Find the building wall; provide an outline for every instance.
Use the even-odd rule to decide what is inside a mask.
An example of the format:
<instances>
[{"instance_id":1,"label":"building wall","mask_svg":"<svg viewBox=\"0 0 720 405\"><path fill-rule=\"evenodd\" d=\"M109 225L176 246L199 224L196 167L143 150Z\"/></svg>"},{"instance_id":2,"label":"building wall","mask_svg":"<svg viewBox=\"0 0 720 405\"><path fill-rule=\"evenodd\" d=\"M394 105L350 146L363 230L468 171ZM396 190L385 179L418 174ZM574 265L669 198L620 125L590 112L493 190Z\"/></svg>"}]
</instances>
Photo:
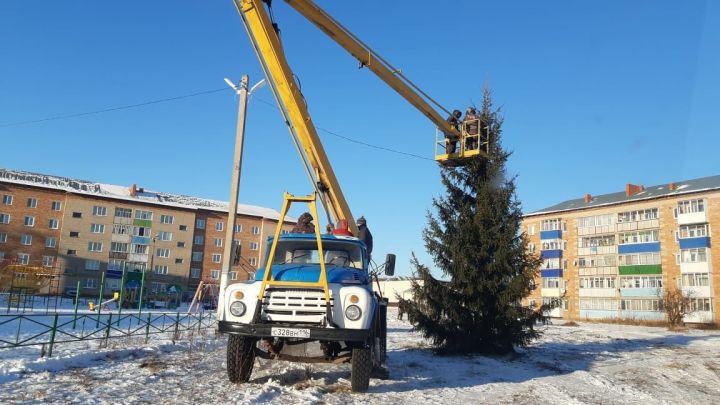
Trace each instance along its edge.
<instances>
[{"instance_id":1,"label":"building wall","mask_svg":"<svg viewBox=\"0 0 720 405\"><path fill-rule=\"evenodd\" d=\"M526 216L522 226L537 254L554 256L558 253L543 249L542 222L548 220L558 220L566 226L561 230L563 243L560 252L561 282L558 288L543 288L543 275L557 275L542 268L536 280L537 287L524 302L529 305L532 299L537 305L558 294L567 300L566 308L555 310L552 315L570 319L597 318L618 318L648 320L664 319L662 309L653 307L667 288L677 288L684 274L692 272L706 273L709 280L709 286L693 288L697 298L710 298L712 311L698 311L688 321L720 321L720 304L716 298L720 295L720 276L717 271L720 267L720 253L714 243L720 235L720 191L710 191L699 193L663 197L644 201L623 203L596 208ZM690 246L706 247L707 262L678 264L676 256ZM676 240L676 234L684 224L691 226L708 225L708 236ZM619 221L618 213L641 210L657 210L657 219L645 219L638 221ZM696 200L704 200L704 213L697 213L674 215L680 201ZM579 219L590 217L608 216L613 223L591 227L578 227ZM615 243L608 246L583 247L583 238L595 238L612 237ZM657 241L629 243L634 236L627 233L637 232L657 232ZM651 262L645 263L625 262L635 259L635 255ZM655 286L657 276L662 280L662 286ZM614 263L604 263L604 257L614 260ZM659 261L654 262L654 252L659 256Z\"/></svg>"},{"instance_id":2,"label":"building wall","mask_svg":"<svg viewBox=\"0 0 720 405\"><path fill-rule=\"evenodd\" d=\"M105 295L110 296L118 287L123 268L137 276L145 268L145 284L149 290L163 290L174 284L192 295L201 279L212 282L220 281L212 278L213 270L222 270L225 232L227 213L213 210L180 207L92 195L0 182L0 214L10 214L9 224L0 224L0 234L7 234L5 242L0 242L0 255L9 260L15 260L18 254L30 254L30 265L43 266L43 256L50 257L58 277L55 286L58 292L73 292L80 280L82 295L95 295L99 293L101 273L106 273ZM236 274L236 281L246 280L260 264L267 232L274 232L277 221L255 216L238 214L236 221L239 227L234 235L243 248L241 264L230 269ZM110 251L114 243L127 244L127 252ZM33 236L29 246L19 244L23 234ZM34 216L33 227L23 226L24 216ZM12 205L2 205L2 195L12 195ZM48 237L55 237L55 247L45 248L45 242ZM27 208L27 199L32 197L38 201L35 208ZM116 216L116 209L129 210L129 217ZM193 261L192 252L202 252L201 261ZM57 219L57 229L49 229L50 218ZM152 215L144 219L137 217L139 210ZM199 219L205 221L204 229L195 228ZM52 210L52 201L59 202L59 211ZM202 236L202 245L195 245L195 236ZM221 255L220 263L213 262L213 254ZM133 253L135 245L140 246L144 253ZM288 221L282 229L289 230L293 225ZM216 246L216 239L222 240L221 246Z\"/></svg>"}]
</instances>

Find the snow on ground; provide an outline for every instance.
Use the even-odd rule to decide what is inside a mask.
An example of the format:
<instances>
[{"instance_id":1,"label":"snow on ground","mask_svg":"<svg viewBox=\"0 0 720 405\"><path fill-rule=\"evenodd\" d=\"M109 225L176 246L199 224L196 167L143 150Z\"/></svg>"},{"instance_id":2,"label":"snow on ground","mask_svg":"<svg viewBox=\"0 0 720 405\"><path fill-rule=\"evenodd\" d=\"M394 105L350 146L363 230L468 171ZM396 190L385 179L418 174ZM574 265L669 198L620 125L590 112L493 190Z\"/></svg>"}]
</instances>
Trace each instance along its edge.
<instances>
[{"instance_id":1,"label":"snow on ground","mask_svg":"<svg viewBox=\"0 0 720 405\"><path fill-rule=\"evenodd\" d=\"M373 380L367 394L349 393L349 365L315 365L257 360L250 383L235 386L227 381L225 366L225 337L208 334L173 346L168 340L154 339L150 345L133 347L133 342L111 342L108 349L81 352L62 350L52 359L0 359L0 403L78 402L83 403L324 403L328 404L379 403L425 404L430 403L476 403L480 402L550 404L565 403L715 403L720 396L720 332L692 330L678 333L659 328L596 324L582 324L576 327L550 325L540 340L513 356L495 357L473 356L435 357L420 336L411 331L408 322L395 320L392 308L389 312L389 380Z\"/></svg>"}]
</instances>

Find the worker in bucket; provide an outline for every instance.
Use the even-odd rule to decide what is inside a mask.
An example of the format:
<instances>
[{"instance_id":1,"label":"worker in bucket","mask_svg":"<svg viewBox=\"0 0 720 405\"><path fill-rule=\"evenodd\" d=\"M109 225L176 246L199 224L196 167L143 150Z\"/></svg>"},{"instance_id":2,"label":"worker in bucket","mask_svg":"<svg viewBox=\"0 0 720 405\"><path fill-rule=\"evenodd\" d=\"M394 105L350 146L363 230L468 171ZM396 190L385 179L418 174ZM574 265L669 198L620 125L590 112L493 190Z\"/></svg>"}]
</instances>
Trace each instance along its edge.
<instances>
[{"instance_id":1,"label":"worker in bucket","mask_svg":"<svg viewBox=\"0 0 720 405\"><path fill-rule=\"evenodd\" d=\"M452 133L448 132L444 132L446 145L446 153L451 154L456 152L458 139L456 135ZM460 120L462 113L458 110L454 110L450 116L446 120L451 126L458 130L459 130Z\"/></svg>"},{"instance_id":2,"label":"worker in bucket","mask_svg":"<svg viewBox=\"0 0 720 405\"><path fill-rule=\"evenodd\" d=\"M312 222L313 218L311 214L306 212L301 214L296 225L292 228L291 233L315 233L315 227Z\"/></svg>"},{"instance_id":3,"label":"worker in bucket","mask_svg":"<svg viewBox=\"0 0 720 405\"><path fill-rule=\"evenodd\" d=\"M373 247L373 238L371 233L367 226L365 216L361 216L357 221L358 229L358 239L364 242L367 248L368 255L368 259L371 260L371 255Z\"/></svg>"}]
</instances>

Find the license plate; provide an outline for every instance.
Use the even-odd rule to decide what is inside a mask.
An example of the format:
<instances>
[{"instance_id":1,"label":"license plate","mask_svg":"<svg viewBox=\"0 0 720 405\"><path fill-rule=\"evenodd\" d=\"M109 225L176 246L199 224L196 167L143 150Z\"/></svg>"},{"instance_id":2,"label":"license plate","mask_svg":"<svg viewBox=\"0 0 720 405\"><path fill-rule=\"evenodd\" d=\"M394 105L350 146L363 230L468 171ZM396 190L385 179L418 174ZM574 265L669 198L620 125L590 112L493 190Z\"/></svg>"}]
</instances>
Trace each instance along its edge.
<instances>
[{"instance_id":1,"label":"license plate","mask_svg":"<svg viewBox=\"0 0 720 405\"><path fill-rule=\"evenodd\" d=\"M271 336L277 337L300 338L310 338L310 329L282 328L271 327Z\"/></svg>"}]
</instances>

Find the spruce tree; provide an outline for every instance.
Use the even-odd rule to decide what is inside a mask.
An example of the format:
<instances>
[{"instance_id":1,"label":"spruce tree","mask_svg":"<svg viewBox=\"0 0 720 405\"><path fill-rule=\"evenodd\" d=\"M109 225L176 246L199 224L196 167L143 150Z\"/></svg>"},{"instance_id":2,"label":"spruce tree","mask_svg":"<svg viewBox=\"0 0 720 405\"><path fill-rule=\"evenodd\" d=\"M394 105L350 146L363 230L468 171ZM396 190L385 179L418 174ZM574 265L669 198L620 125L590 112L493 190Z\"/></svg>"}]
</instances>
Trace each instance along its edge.
<instances>
[{"instance_id":1,"label":"spruce tree","mask_svg":"<svg viewBox=\"0 0 720 405\"><path fill-rule=\"evenodd\" d=\"M501 145L501 130L503 119L493 107L490 90L485 87L480 115L481 134L490 137L488 157L474 157L455 167L441 166L441 176L446 192L444 196L433 199L434 214L428 213L428 224L423 233L426 249L447 281L434 278L429 268L419 262L413 254L412 262L417 276L423 283L413 282L414 300L401 300L400 307L414 327L433 343L440 354L475 353L499 354L511 352L514 345L523 346L539 336L534 324L547 320L541 313L550 306L541 307L538 311L522 306L520 301L529 295L542 259L529 252L527 238L521 231L521 207L515 195L515 178L507 178L505 166L510 155Z\"/></svg>"}]
</instances>

